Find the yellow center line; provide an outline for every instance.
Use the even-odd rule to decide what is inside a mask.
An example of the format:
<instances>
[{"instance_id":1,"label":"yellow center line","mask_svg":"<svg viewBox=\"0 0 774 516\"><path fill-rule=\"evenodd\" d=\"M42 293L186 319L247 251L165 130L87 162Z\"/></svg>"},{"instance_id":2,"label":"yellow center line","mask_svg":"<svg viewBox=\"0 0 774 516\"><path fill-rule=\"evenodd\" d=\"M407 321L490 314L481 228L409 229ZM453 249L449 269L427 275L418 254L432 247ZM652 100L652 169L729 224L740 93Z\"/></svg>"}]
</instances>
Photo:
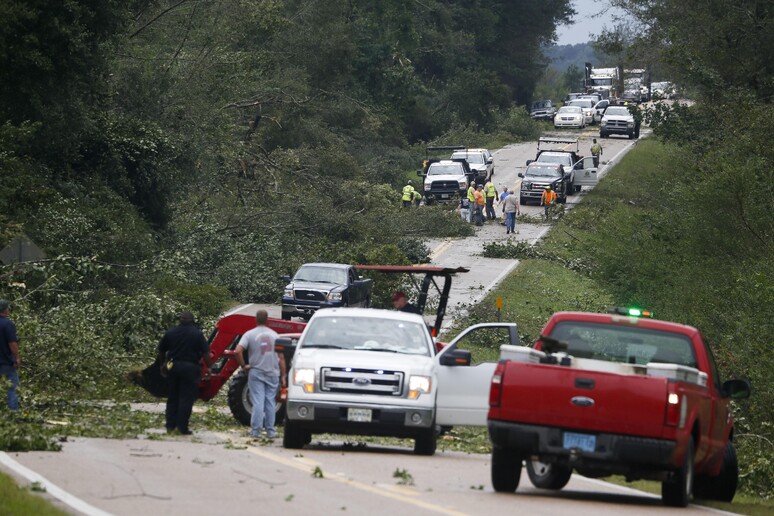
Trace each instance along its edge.
<instances>
[{"instance_id":1,"label":"yellow center line","mask_svg":"<svg viewBox=\"0 0 774 516\"><path fill-rule=\"evenodd\" d=\"M446 238L443 242L438 245L430 254L429 256L432 261L436 259L447 250L449 249L452 244L452 238Z\"/></svg>"},{"instance_id":2,"label":"yellow center line","mask_svg":"<svg viewBox=\"0 0 774 516\"><path fill-rule=\"evenodd\" d=\"M403 495L395 490L406 490L397 486L383 487L376 485L369 485L346 477L342 474L335 474L325 473L324 478L358 489L406 503L431 511L454 516L463 516L467 514L435 504L412 498L407 495L416 496L420 493L412 492ZM321 463L302 457L287 458L253 446L248 445L246 451L268 460L281 464L312 474L317 467L322 470ZM217 432L214 434L225 440L236 441L235 436ZM242 440L243 445L248 443Z\"/></svg>"}]
</instances>

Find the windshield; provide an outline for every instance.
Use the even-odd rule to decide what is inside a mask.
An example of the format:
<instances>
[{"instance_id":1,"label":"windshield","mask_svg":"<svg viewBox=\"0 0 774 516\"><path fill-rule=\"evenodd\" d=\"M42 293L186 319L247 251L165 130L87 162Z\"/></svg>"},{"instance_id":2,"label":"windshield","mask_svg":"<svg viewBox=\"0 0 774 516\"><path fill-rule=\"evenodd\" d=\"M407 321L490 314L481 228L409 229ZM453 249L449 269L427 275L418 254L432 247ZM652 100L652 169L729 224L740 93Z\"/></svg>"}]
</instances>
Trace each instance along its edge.
<instances>
[{"instance_id":1,"label":"windshield","mask_svg":"<svg viewBox=\"0 0 774 516\"><path fill-rule=\"evenodd\" d=\"M526 174L527 176L538 177L561 177L560 171L559 167L553 166L534 166L530 165L527 169Z\"/></svg>"},{"instance_id":2,"label":"windshield","mask_svg":"<svg viewBox=\"0 0 774 516\"><path fill-rule=\"evenodd\" d=\"M445 165L434 163L429 167L428 171L428 175L463 175L464 173L461 165L457 164L451 164Z\"/></svg>"},{"instance_id":3,"label":"windshield","mask_svg":"<svg viewBox=\"0 0 774 516\"><path fill-rule=\"evenodd\" d=\"M605 110L605 115L622 116L628 116L629 112L628 108L624 107L608 107L606 111Z\"/></svg>"},{"instance_id":4,"label":"windshield","mask_svg":"<svg viewBox=\"0 0 774 516\"><path fill-rule=\"evenodd\" d=\"M597 78L595 79L590 79L590 82L592 86L612 86L613 82L613 78Z\"/></svg>"},{"instance_id":5,"label":"windshield","mask_svg":"<svg viewBox=\"0 0 774 516\"><path fill-rule=\"evenodd\" d=\"M479 153L467 152L469 153L463 152L456 152L452 155L452 159L464 159L470 164L482 164L485 162L484 159L483 154Z\"/></svg>"},{"instance_id":6,"label":"windshield","mask_svg":"<svg viewBox=\"0 0 774 516\"><path fill-rule=\"evenodd\" d=\"M578 99L570 102L571 107L572 106L577 106L583 108L592 108L593 106L593 101L591 100L582 99Z\"/></svg>"},{"instance_id":7,"label":"windshield","mask_svg":"<svg viewBox=\"0 0 774 516\"><path fill-rule=\"evenodd\" d=\"M314 319L310 322L301 345L302 348L317 347L325 348L397 353L430 356L429 334L425 324L421 322L407 322L402 320L374 317L322 317Z\"/></svg>"},{"instance_id":8,"label":"windshield","mask_svg":"<svg viewBox=\"0 0 774 516\"><path fill-rule=\"evenodd\" d=\"M536 161L543 163L556 163L564 165L566 164L570 165L572 159L570 155L566 154L557 154L547 153L543 152L545 153L541 153Z\"/></svg>"},{"instance_id":9,"label":"windshield","mask_svg":"<svg viewBox=\"0 0 774 516\"><path fill-rule=\"evenodd\" d=\"M697 365L691 341L687 336L669 332L635 327L572 321L565 321L557 324L550 336L555 339L566 342L568 346L567 353L578 358L587 358L599 360L643 365L652 362L676 364L695 368Z\"/></svg>"},{"instance_id":10,"label":"windshield","mask_svg":"<svg viewBox=\"0 0 774 516\"><path fill-rule=\"evenodd\" d=\"M347 283L347 271L343 268L336 268L308 265L303 265L295 274L293 281L300 281L330 283L343 285Z\"/></svg>"},{"instance_id":11,"label":"windshield","mask_svg":"<svg viewBox=\"0 0 774 516\"><path fill-rule=\"evenodd\" d=\"M561 114L581 114L582 112L581 108L576 106L564 106L560 108L558 112Z\"/></svg>"}]
</instances>

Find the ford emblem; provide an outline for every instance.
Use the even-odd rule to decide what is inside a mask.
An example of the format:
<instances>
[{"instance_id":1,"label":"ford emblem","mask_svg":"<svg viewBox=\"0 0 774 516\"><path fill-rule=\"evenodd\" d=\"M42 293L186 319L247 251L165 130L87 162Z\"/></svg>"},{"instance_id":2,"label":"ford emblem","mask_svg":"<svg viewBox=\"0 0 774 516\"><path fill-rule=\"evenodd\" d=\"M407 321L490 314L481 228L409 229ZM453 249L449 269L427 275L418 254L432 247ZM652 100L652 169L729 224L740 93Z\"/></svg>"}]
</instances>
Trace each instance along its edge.
<instances>
[{"instance_id":1,"label":"ford emblem","mask_svg":"<svg viewBox=\"0 0 774 516\"><path fill-rule=\"evenodd\" d=\"M353 384L356 385L361 386L365 386L370 385L371 381L369 378L363 377L357 377L353 379Z\"/></svg>"},{"instance_id":2,"label":"ford emblem","mask_svg":"<svg viewBox=\"0 0 774 516\"><path fill-rule=\"evenodd\" d=\"M571 399L571 404L581 407L589 407L594 406L595 400L591 398L583 396L576 396Z\"/></svg>"}]
</instances>

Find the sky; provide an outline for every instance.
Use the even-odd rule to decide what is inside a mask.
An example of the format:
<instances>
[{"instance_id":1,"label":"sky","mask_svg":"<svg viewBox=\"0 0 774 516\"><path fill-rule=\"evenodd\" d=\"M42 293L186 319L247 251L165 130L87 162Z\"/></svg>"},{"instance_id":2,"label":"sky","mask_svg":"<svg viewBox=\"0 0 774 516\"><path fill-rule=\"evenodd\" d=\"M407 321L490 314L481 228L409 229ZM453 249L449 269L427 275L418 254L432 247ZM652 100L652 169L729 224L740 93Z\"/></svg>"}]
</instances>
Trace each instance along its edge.
<instances>
[{"instance_id":1,"label":"sky","mask_svg":"<svg viewBox=\"0 0 774 516\"><path fill-rule=\"evenodd\" d=\"M613 28L613 14L621 12L612 9L606 0L573 0L573 6L577 13L574 18L575 22L573 25L563 25L557 28L557 45L565 45L583 43L589 42L593 37L601 32L603 27L607 26L609 28ZM604 11L604 14L598 17L594 16Z\"/></svg>"}]
</instances>

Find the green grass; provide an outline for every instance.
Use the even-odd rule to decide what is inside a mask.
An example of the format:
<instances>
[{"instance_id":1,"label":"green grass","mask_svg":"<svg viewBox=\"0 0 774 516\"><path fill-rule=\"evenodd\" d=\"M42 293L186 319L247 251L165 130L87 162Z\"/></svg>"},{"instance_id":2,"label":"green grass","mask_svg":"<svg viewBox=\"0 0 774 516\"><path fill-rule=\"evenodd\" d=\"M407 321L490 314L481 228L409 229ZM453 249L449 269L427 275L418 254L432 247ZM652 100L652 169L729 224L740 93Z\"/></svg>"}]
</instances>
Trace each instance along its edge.
<instances>
[{"instance_id":1,"label":"green grass","mask_svg":"<svg viewBox=\"0 0 774 516\"><path fill-rule=\"evenodd\" d=\"M28 515L43 516L65 516L69 514L59 509L43 498L32 493L35 488L34 486L30 489L19 487L10 476L0 473L0 514L12 516L24 516Z\"/></svg>"}]
</instances>

